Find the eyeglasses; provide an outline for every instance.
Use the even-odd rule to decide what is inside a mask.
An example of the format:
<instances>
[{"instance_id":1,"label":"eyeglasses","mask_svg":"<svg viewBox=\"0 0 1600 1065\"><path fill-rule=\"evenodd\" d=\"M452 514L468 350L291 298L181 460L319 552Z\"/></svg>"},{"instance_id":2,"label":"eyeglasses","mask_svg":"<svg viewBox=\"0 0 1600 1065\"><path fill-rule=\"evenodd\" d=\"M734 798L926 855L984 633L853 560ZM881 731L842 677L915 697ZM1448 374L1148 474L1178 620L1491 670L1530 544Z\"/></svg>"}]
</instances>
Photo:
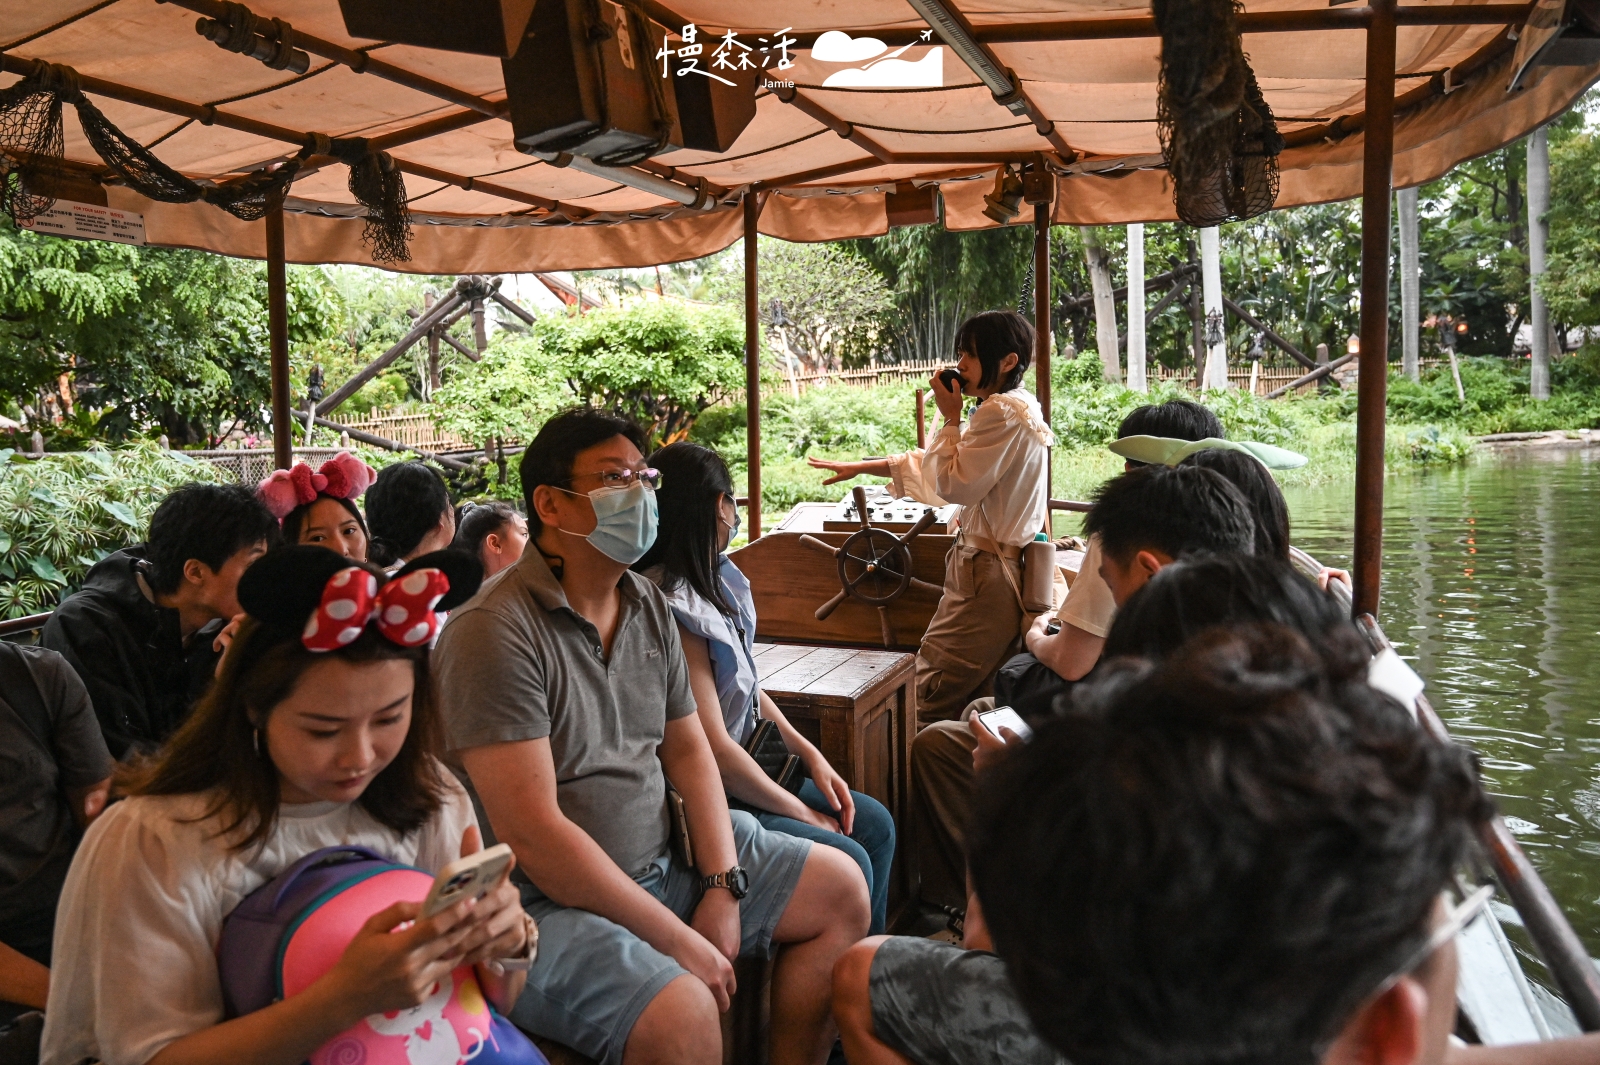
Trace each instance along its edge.
<instances>
[{"instance_id":1,"label":"eyeglasses","mask_svg":"<svg viewBox=\"0 0 1600 1065\"><path fill-rule=\"evenodd\" d=\"M1391 989L1399 980L1419 967L1448 942L1452 940L1484 910L1496 891L1494 885L1484 885L1474 889L1458 876L1455 889L1461 901L1450 908L1445 919L1433 930L1428 939L1407 957L1403 963L1368 996L1367 1001L1375 999ZM1440 896L1448 901L1450 893L1447 891Z\"/></svg>"},{"instance_id":2,"label":"eyeglasses","mask_svg":"<svg viewBox=\"0 0 1600 1065\"><path fill-rule=\"evenodd\" d=\"M602 487L609 489L627 489L636 481L649 491L655 491L660 487L662 480L661 472L653 468L644 468L637 470L626 468L614 468L595 472L574 475L570 478L569 484L583 478L598 477Z\"/></svg>"}]
</instances>

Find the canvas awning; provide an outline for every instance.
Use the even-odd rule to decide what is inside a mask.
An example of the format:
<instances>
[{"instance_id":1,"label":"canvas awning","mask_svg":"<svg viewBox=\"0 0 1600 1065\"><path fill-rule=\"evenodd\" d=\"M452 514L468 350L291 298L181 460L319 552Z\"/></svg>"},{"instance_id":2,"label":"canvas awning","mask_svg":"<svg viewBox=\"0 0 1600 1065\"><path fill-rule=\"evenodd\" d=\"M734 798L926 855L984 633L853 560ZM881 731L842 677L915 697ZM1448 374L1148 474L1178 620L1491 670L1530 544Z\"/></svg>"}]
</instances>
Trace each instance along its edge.
<instances>
[{"instance_id":1,"label":"canvas awning","mask_svg":"<svg viewBox=\"0 0 1600 1065\"><path fill-rule=\"evenodd\" d=\"M765 76L794 86L760 89L756 117L726 153L672 151L634 169L705 196L700 208L602 176L541 162L514 149L498 59L351 39L336 0L252 0L251 12L289 22L312 61L301 76L217 47L195 31L196 14L218 14L218 0L35 0L0 11L0 44L9 85L36 60L69 65L110 120L191 179L223 180L296 154L306 133L372 138L402 165L415 225L407 271L456 274L643 265L695 258L728 246L741 235L740 196L751 189L761 194L760 231L790 240L830 240L886 233L885 195L899 186L939 184L946 226L964 230L995 225L981 211L998 162L1041 160L1057 174L1053 221L1078 224L1171 220L1175 215L1155 123L1159 44L1147 8L1110 0L967 0L959 5L983 44L1018 77L1035 117L1012 114L949 47L920 39L926 24L904 0L683 0L644 7L674 33L693 22L709 51L729 28L747 45L791 38L792 68L771 48ZM1457 163L1518 138L1567 107L1600 72L1592 67L1538 67L1523 90L1508 94L1516 7L1478 8L1476 24L1408 24L1407 11L1434 18L1475 17L1468 5L1427 2L1402 6L1397 37L1394 183L1403 187L1436 178ZM1282 155L1280 207L1342 199L1361 193L1365 44L1361 8L1329 8L1325 0L1250 0L1242 20L1249 59L1290 145ZM287 257L292 262L370 262L343 164L330 161L295 180L285 206ZM266 254L264 230L203 202L166 205L111 186L109 205L141 212L149 242L260 258ZM927 74L930 51L943 48L939 84L916 87L840 87L838 75L872 61L823 62L808 47L827 30L876 39ZM91 169L104 169L67 110L66 157Z\"/></svg>"}]
</instances>

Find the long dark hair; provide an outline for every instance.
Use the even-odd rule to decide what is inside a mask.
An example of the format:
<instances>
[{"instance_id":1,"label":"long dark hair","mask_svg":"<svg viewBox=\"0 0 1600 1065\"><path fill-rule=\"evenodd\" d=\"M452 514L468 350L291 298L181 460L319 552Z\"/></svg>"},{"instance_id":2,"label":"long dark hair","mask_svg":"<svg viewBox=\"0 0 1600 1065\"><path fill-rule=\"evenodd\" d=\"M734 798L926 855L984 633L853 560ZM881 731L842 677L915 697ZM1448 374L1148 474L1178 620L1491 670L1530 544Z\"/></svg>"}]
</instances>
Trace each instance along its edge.
<instances>
[{"instance_id":1,"label":"long dark hair","mask_svg":"<svg viewBox=\"0 0 1600 1065\"><path fill-rule=\"evenodd\" d=\"M1191 465L1214 470L1232 483L1246 498L1255 520L1254 556L1288 560L1290 544L1290 525L1287 504L1273 476L1261 462L1246 454L1232 450L1216 448L1199 451L1188 457L1181 465Z\"/></svg>"},{"instance_id":2,"label":"long dark hair","mask_svg":"<svg viewBox=\"0 0 1600 1065\"><path fill-rule=\"evenodd\" d=\"M365 519L353 500L320 492L310 503L298 505L284 517L282 524L282 534L284 542L297 545L302 527L311 508L324 499L332 499L338 502L357 522L364 536L370 544L371 536Z\"/></svg>"},{"instance_id":3,"label":"long dark hair","mask_svg":"<svg viewBox=\"0 0 1600 1065\"><path fill-rule=\"evenodd\" d=\"M409 731L398 754L372 781L357 801L376 821L404 835L416 831L441 807L446 787L435 756L442 748L442 728L430 673L427 647L403 648L369 627L351 644L325 654L307 651L297 635L247 617L224 658L219 678L160 754L118 771L118 786L129 795L181 795L213 792L215 797L200 819L223 814L222 835L229 837L230 850L241 851L264 844L275 828L280 802L279 774L265 750L258 753L256 732L279 704L287 698L312 664L336 657L357 664L402 659L413 664L414 687Z\"/></svg>"},{"instance_id":4,"label":"long dark hair","mask_svg":"<svg viewBox=\"0 0 1600 1065\"><path fill-rule=\"evenodd\" d=\"M631 568L641 572L660 564L664 571L663 588L669 590L684 582L728 617L736 612L722 592L717 567L720 516L718 502L724 494L732 500L734 491L727 463L715 451L687 441L666 446L648 458L649 465L662 473L662 484L658 490L659 530L653 547Z\"/></svg>"},{"instance_id":5,"label":"long dark hair","mask_svg":"<svg viewBox=\"0 0 1600 1065\"><path fill-rule=\"evenodd\" d=\"M367 516L370 523L369 558L380 565L390 566L413 551L438 524L441 516L450 509L449 493L442 476L435 470L418 461L409 461L388 466L381 471L366 495Z\"/></svg>"}]
</instances>

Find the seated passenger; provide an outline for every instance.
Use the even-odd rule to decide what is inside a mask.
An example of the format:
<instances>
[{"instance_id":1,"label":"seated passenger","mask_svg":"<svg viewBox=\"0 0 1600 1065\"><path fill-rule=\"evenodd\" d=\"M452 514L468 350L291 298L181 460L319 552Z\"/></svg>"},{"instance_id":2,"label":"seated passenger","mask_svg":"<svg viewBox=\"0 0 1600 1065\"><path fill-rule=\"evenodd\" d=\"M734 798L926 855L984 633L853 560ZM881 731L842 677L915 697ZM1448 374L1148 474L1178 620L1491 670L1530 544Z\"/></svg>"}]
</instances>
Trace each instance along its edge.
<instances>
[{"instance_id":1,"label":"seated passenger","mask_svg":"<svg viewBox=\"0 0 1600 1065\"><path fill-rule=\"evenodd\" d=\"M222 626L240 612L235 590L241 575L278 537L278 523L249 489L235 485L187 484L172 491L153 512L147 542L114 552L91 568L80 590L65 598L44 628L40 643L64 656L86 685L109 750L118 759L155 748L179 727L212 678L220 649L212 644Z\"/></svg>"},{"instance_id":2,"label":"seated passenger","mask_svg":"<svg viewBox=\"0 0 1600 1065\"><path fill-rule=\"evenodd\" d=\"M700 724L677 629L665 598L649 580L627 569L647 552L657 535L656 473L643 462L643 436L635 424L597 409L580 407L551 418L527 447L520 466L533 550L450 619L435 652L450 747L496 838L516 851L526 909L541 922L541 956L511 1017L519 1026L610 1065L626 1062L705 1063L722 1057L719 1018L734 990L733 957L777 953L771 1000L771 1060L777 1065L823 1062L834 1040L828 1000L832 963L870 924L866 887L857 866L840 850L767 830L748 812L729 813L716 764ZM694 862L669 851L669 778L681 802Z\"/></svg>"},{"instance_id":3,"label":"seated passenger","mask_svg":"<svg viewBox=\"0 0 1600 1065\"><path fill-rule=\"evenodd\" d=\"M1161 566L1187 554L1199 552L1250 552L1254 542L1254 523L1245 499L1225 478L1209 469L1140 467L1104 484L1085 520L1085 531L1099 548L1098 572L1114 603L1120 603ZM967 898L962 830L970 811L972 780L971 758L981 727L971 715L966 721L932 725L920 732L913 744L911 832L917 858L918 898L923 915L963 910ZM1034 715L1046 708L1023 707Z\"/></svg>"},{"instance_id":4,"label":"seated passenger","mask_svg":"<svg viewBox=\"0 0 1600 1065\"><path fill-rule=\"evenodd\" d=\"M1209 449L1195 452L1179 465L1210 469L1222 475L1239 490L1249 505L1255 521L1255 535L1252 553L1258 557L1288 560L1290 555L1290 526L1287 502L1270 470L1259 460L1244 452L1219 449Z\"/></svg>"},{"instance_id":5,"label":"seated passenger","mask_svg":"<svg viewBox=\"0 0 1600 1065\"><path fill-rule=\"evenodd\" d=\"M380 471L366 496L367 519L371 537L368 549L370 559L391 571L419 556L450 547L455 534L455 515L444 479L438 471L419 461L394 463Z\"/></svg>"},{"instance_id":6,"label":"seated passenger","mask_svg":"<svg viewBox=\"0 0 1600 1065\"><path fill-rule=\"evenodd\" d=\"M27 1009L45 1009L57 902L82 831L104 807L113 764L83 683L61 655L49 650L0 641L0 788L0 1031Z\"/></svg>"},{"instance_id":7,"label":"seated passenger","mask_svg":"<svg viewBox=\"0 0 1600 1065\"><path fill-rule=\"evenodd\" d=\"M248 614L229 650L218 683L159 757L127 770L119 783L132 796L112 806L87 832L63 889L42 1065L72 1065L90 1058L112 1065L215 1065L222 1062L298 1063L367 1016L417 1007L439 979L461 964L527 959L535 938L506 882L473 905L464 901L431 918L420 918L420 903L395 903L371 917L327 973L304 990L244 1016L227 1019L216 950L224 919L242 899L311 852L333 845L359 845L431 872L480 846L469 798L434 756L439 727L425 646L432 613L426 604L411 604L403 629L377 616L350 642L340 642L318 605L351 561L320 547L285 547L271 553L247 573L238 592ZM522 987L522 973L479 964L477 978L492 1003L508 1007ZM457 570L451 599L476 590L476 573ZM315 620L329 627L318 642Z\"/></svg>"},{"instance_id":8,"label":"seated passenger","mask_svg":"<svg viewBox=\"0 0 1600 1065\"><path fill-rule=\"evenodd\" d=\"M466 503L458 513L453 548L467 553L478 559L483 566L486 580L517 562L521 557L529 538L527 521L513 506L502 502L478 503Z\"/></svg>"},{"instance_id":9,"label":"seated passenger","mask_svg":"<svg viewBox=\"0 0 1600 1065\"><path fill-rule=\"evenodd\" d=\"M369 539L367 525L356 502L375 481L376 470L348 452L341 452L314 472L306 462L296 463L291 470L277 470L257 486L257 495L280 522L283 539L285 543L324 546L356 561L366 561Z\"/></svg>"},{"instance_id":10,"label":"seated passenger","mask_svg":"<svg viewBox=\"0 0 1600 1065\"><path fill-rule=\"evenodd\" d=\"M880 938L861 943L841 964L835 984L835 999L857 997L874 1002L902 1002L921 995L920 1009L932 1017L968 1008L960 1001L976 989L945 984L940 973L965 969L986 981L1001 980L982 996L996 1005L989 1017L970 1019L979 1029L967 1030L963 1021L938 1034L951 1041L948 1053L934 1050L927 1039L891 1037L887 1024L874 1035L870 1011L861 1008L838 1014L847 1048L855 1065L904 1061L906 1056L922 1065L956 1060L978 1065L1007 1062L1057 1062L1059 1057L1041 1042L1017 1006L992 955L951 953L956 948L919 946L920 940ZM1270 623L1294 630L1315 646L1348 647L1355 630L1345 609L1286 563L1234 553L1196 557L1163 568L1119 610L1106 642L1107 659L1133 654L1155 662L1174 654L1202 630ZM968 896L964 944L975 952L993 950L979 905ZM975 753L979 780L1014 747L975 731L982 740ZM887 946L886 960L880 969L873 968L873 956Z\"/></svg>"},{"instance_id":11,"label":"seated passenger","mask_svg":"<svg viewBox=\"0 0 1600 1065\"><path fill-rule=\"evenodd\" d=\"M971 866L997 949L1028 1016L1048 1043L1076 1065L1129 1065L1154 1061L1432 1064L1445 1060L1455 1018L1457 933L1488 901L1485 893L1454 894L1477 825L1493 812L1465 748L1429 738L1398 703L1364 684L1366 651L1353 638L1318 647L1283 627L1258 626L1204 634L1160 666L1130 663L1098 683L1084 710L1050 723L981 786ZM956 967L940 978L963 982Z\"/></svg>"},{"instance_id":12,"label":"seated passenger","mask_svg":"<svg viewBox=\"0 0 1600 1065\"><path fill-rule=\"evenodd\" d=\"M660 450L647 461L661 473L659 534L651 550L632 568L651 578L664 591L677 621L700 718L732 806L752 812L764 827L840 848L858 864L867 883L872 905L872 935L884 931L896 829L886 808L874 798L852 791L815 746L798 733L760 687L752 652L757 627L749 581L725 553L740 524L727 464L715 451L683 441ZM784 745L803 765L791 790L779 784L754 758L747 747L761 720L772 721Z\"/></svg>"}]
</instances>

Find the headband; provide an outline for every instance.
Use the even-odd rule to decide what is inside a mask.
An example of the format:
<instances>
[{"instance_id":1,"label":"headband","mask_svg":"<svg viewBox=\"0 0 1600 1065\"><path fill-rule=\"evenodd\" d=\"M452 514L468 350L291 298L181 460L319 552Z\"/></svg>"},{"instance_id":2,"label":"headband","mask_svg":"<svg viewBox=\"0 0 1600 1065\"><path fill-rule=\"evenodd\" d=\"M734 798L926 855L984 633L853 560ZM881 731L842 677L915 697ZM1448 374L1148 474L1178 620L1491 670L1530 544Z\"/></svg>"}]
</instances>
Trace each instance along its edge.
<instances>
[{"instance_id":1,"label":"headband","mask_svg":"<svg viewBox=\"0 0 1600 1065\"><path fill-rule=\"evenodd\" d=\"M418 557L390 577L359 565L328 549L313 545L292 545L272 550L247 569L238 584L238 598L248 615L284 634L295 634L310 652L334 651L355 641L370 624L392 643L407 648L423 646L434 638L441 622L438 611L451 609L475 595L483 576L480 562L464 552L445 550Z\"/></svg>"},{"instance_id":2,"label":"headband","mask_svg":"<svg viewBox=\"0 0 1600 1065\"><path fill-rule=\"evenodd\" d=\"M1260 462L1269 469L1289 469L1304 466L1308 461L1306 456L1269 444L1253 441L1233 441L1211 437L1195 441L1143 435L1133 435L1116 440L1108 445L1112 452L1129 460L1155 465L1175 466L1197 452L1208 450L1229 450L1244 453Z\"/></svg>"},{"instance_id":3,"label":"headband","mask_svg":"<svg viewBox=\"0 0 1600 1065\"><path fill-rule=\"evenodd\" d=\"M376 479L375 469L347 451L342 451L326 462L315 472L304 462L296 463L290 470L276 470L258 484L257 495L268 509L280 522L297 507L310 504L323 495L346 500L353 500L361 496Z\"/></svg>"}]
</instances>

